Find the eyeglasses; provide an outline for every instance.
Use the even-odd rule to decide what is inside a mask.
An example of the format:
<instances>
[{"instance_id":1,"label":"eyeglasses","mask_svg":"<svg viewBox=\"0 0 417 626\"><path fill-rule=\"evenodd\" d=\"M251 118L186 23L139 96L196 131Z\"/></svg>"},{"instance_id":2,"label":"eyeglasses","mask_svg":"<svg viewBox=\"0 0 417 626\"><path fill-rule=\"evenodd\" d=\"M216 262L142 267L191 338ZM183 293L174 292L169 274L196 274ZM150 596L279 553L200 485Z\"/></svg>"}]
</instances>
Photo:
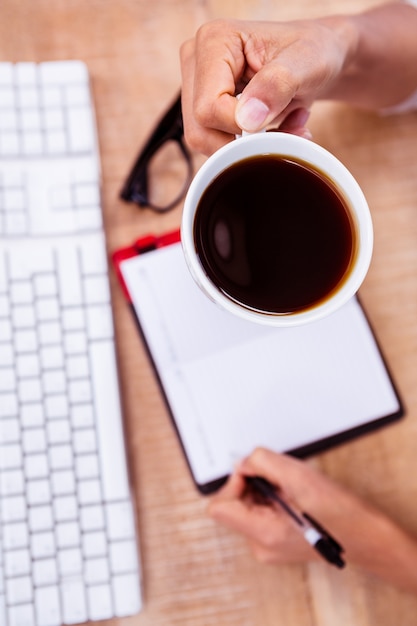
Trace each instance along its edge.
<instances>
[{"instance_id":1,"label":"eyeglasses","mask_svg":"<svg viewBox=\"0 0 417 626\"><path fill-rule=\"evenodd\" d=\"M185 144L184 139L183 123L181 105L181 96L180 94L162 117L139 154L128 176L120 193L120 197L125 201L135 203L142 207L147 207L158 212L165 212L175 207L184 196L192 179L193 169L191 155Z\"/></svg>"}]
</instances>

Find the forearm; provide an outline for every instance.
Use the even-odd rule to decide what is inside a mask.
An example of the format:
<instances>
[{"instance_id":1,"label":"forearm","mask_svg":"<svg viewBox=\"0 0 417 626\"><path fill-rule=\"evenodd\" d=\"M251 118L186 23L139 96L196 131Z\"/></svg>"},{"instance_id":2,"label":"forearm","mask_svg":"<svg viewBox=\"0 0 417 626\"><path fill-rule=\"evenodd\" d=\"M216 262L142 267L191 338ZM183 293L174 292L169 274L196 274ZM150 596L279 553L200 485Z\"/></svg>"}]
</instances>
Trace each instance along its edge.
<instances>
[{"instance_id":1,"label":"forearm","mask_svg":"<svg viewBox=\"0 0 417 626\"><path fill-rule=\"evenodd\" d=\"M389 519L376 512L372 520L364 516L359 524L353 522L345 544L347 561L352 563L375 575L386 582L404 590L417 594L417 540L406 533Z\"/></svg>"},{"instance_id":2,"label":"forearm","mask_svg":"<svg viewBox=\"0 0 417 626\"><path fill-rule=\"evenodd\" d=\"M417 9L405 3L398 2L383 5L359 15L323 18L323 23L340 30L340 36L347 38L349 49L343 70L338 80L329 85L328 90L324 89L320 97L346 101L359 106L381 109L401 102L417 90Z\"/></svg>"}]
</instances>

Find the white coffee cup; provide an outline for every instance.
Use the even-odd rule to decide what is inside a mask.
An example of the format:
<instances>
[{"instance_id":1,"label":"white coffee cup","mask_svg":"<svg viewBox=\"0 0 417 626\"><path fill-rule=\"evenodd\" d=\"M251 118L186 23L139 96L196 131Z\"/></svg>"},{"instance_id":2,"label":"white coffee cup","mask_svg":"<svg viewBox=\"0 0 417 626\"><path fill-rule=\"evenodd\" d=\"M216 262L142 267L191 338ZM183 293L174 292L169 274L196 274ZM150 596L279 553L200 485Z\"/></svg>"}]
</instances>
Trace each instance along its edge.
<instances>
[{"instance_id":1,"label":"white coffee cup","mask_svg":"<svg viewBox=\"0 0 417 626\"><path fill-rule=\"evenodd\" d=\"M367 202L362 191L353 176L341 162L331 153L312 141L291 134L280 132L267 132L241 137L224 146L207 159L197 173L190 186L185 200L181 226L181 240L187 265L196 283L209 298L226 310L246 320L279 327L295 326L318 320L334 312L356 294L366 275L371 261L373 242L373 232L371 216ZM216 179L236 164L259 156L266 157L274 156L281 160L294 162L308 169L328 183L342 199L354 232L354 245L347 274L343 278L326 296L307 306L292 310L278 312L251 306L227 291L215 278L209 276L197 250L194 231L201 198ZM279 198L279 180L276 180L277 198Z\"/></svg>"}]
</instances>

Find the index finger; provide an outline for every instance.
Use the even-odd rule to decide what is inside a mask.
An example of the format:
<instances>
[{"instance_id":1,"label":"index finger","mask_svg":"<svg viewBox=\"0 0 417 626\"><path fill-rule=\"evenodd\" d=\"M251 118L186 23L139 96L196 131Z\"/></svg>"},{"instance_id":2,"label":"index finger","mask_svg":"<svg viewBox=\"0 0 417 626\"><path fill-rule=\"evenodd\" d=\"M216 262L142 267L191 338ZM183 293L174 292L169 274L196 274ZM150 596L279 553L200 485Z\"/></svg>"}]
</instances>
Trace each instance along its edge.
<instances>
[{"instance_id":1,"label":"index finger","mask_svg":"<svg viewBox=\"0 0 417 626\"><path fill-rule=\"evenodd\" d=\"M185 139L191 148L208 155L214 152L220 147L234 139L235 131L230 132L224 131L218 128L215 121L211 122L215 125L211 125L205 119L205 115L201 113L195 105L196 60L196 54L195 39L186 41L181 47L180 52L182 79L182 108ZM203 98L203 104L210 106L211 103L205 103ZM222 125L227 127L227 123Z\"/></svg>"},{"instance_id":2,"label":"index finger","mask_svg":"<svg viewBox=\"0 0 417 626\"><path fill-rule=\"evenodd\" d=\"M194 106L196 118L201 125L210 128L215 128L224 132L235 135L241 131L235 122L236 94L240 87L240 83L246 67L246 62L241 34L237 23L218 20L203 25L196 34L195 57Z\"/></svg>"}]
</instances>

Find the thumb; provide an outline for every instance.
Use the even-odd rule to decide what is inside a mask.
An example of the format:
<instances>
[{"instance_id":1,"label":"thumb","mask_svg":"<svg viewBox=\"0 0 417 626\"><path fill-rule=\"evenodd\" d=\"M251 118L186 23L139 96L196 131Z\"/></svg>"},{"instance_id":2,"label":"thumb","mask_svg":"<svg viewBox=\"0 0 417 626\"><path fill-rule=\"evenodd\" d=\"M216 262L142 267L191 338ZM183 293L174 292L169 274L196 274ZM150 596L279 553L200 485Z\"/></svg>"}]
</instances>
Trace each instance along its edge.
<instances>
[{"instance_id":1,"label":"thumb","mask_svg":"<svg viewBox=\"0 0 417 626\"><path fill-rule=\"evenodd\" d=\"M235 121L240 128L248 132L257 132L272 122L276 123L288 114L289 110L284 111L292 101L296 93L296 87L292 84L280 74L285 74L277 64L270 63L259 70L246 86L242 92L236 107L235 116Z\"/></svg>"}]
</instances>

